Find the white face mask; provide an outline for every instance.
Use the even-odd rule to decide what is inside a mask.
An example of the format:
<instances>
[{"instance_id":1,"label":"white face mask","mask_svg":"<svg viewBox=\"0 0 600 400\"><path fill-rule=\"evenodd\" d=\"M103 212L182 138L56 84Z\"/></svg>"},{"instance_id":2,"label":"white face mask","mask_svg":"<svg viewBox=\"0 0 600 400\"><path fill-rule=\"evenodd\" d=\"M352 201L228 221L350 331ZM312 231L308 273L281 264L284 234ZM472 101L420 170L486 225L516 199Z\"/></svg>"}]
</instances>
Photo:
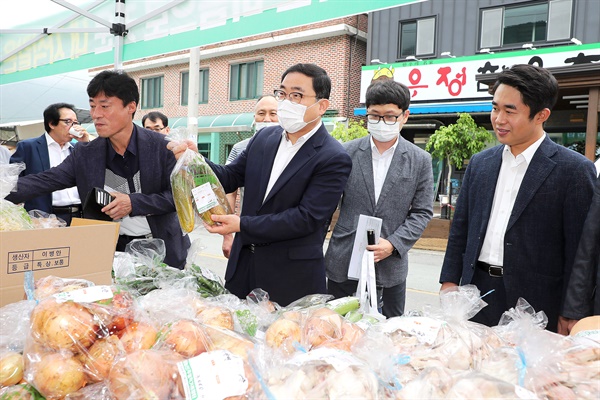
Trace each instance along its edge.
<instances>
[{"instance_id":1,"label":"white face mask","mask_svg":"<svg viewBox=\"0 0 600 400\"><path fill-rule=\"evenodd\" d=\"M280 126L278 122L256 122L255 125L255 131L257 132L262 129L266 127L276 126Z\"/></svg>"},{"instance_id":2,"label":"white face mask","mask_svg":"<svg viewBox=\"0 0 600 400\"><path fill-rule=\"evenodd\" d=\"M368 122L368 130L374 139L378 141L383 143L388 142L397 138L399 134L401 129L399 121L392 125L388 125L380 121L379 123L375 124Z\"/></svg>"},{"instance_id":3,"label":"white face mask","mask_svg":"<svg viewBox=\"0 0 600 400\"><path fill-rule=\"evenodd\" d=\"M296 104L286 99L278 103L278 109L277 113L279 121L279 125L288 133L295 133L302 129L308 124L317 120L319 116L311 121L307 122L304 121L304 116L308 108L309 108L319 103L318 102L308 107L301 104Z\"/></svg>"}]
</instances>

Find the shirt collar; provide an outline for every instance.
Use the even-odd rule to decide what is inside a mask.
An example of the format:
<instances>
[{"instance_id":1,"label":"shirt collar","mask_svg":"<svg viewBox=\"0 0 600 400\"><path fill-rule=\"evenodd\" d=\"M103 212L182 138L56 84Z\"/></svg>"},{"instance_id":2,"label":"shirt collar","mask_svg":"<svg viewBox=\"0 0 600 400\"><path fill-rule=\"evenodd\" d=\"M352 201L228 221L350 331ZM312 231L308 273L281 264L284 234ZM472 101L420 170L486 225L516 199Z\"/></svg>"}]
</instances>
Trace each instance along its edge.
<instances>
[{"instance_id":1,"label":"shirt collar","mask_svg":"<svg viewBox=\"0 0 600 400\"><path fill-rule=\"evenodd\" d=\"M534 155L547 135L545 132L542 136L516 157L513 157L513 159L523 159L529 165ZM512 154L510 151L510 146L506 145L504 147L504 154L512 156Z\"/></svg>"},{"instance_id":2,"label":"shirt collar","mask_svg":"<svg viewBox=\"0 0 600 400\"><path fill-rule=\"evenodd\" d=\"M63 148L53 139L51 135L46 132L45 133L45 137L47 142L47 146L49 147L53 144L57 144L62 151ZM65 143L65 145L66 147L64 149L69 149L67 148L73 147L71 143L69 142Z\"/></svg>"},{"instance_id":3,"label":"shirt collar","mask_svg":"<svg viewBox=\"0 0 600 400\"><path fill-rule=\"evenodd\" d=\"M128 152L135 156L137 155L137 130L134 123L134 126L130 140L125 152L126 153ZM109 142L108 150L110 159L114 158L117 154L116 152L110 143Z\"/></svg>"},{"instance_id":4,"label":"shirt collar","mask_svg":"<svg viewBox=\"0 0 600 400\"><path fill-rule=\"evenodd\" d=\"M317 126L307 133L303 135L299 138L295 144L296 145L300 145L304 143L312 137L315 133L322 125L322 121L319 125L318 123ZM283 128L282 135L282 136L284 140L289 141L287 132Z\"/></svg>"},{"instance_id":5,"label":"shirt collar","mask_svg":"<svg viewBox=\"0 0 600 400\"><path fill-rule=\"evenodd\" d=\"M379 151L376 146L371 135L369 135L370 145L371 143L371 148L374 154L382 155L387 153L391 151L391 152L395 152L395 150L397 147L400 140L400 135L398 135L398 137L394 144L388 149L383 153L379 153Z\"/></svg>"}]
</instances>

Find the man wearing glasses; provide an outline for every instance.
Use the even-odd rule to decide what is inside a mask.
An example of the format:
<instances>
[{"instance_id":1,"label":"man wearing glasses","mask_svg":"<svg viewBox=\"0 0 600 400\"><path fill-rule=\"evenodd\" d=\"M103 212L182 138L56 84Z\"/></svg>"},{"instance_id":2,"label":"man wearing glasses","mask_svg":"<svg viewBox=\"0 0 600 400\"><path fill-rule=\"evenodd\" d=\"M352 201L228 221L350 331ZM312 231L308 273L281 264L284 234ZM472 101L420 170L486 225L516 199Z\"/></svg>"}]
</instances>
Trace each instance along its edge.
<instances>
[{"instance_id":1,"label":"man wearing glasses","mask_svg":"<svg viewBox=\"0 0 600 400\"><path fill-rule=\"evenodd\" d=\"M388 318L402 315L404 311L406 284L408 268L408 251L420 237L433 215L433 178L431 156L399 135L409 116L410 92L406 86L393 80L375 81L368 88L366 94L367 119L369 135L343 144L353 161L353 167L340 204L340 215L333 232L325 257L328 281L328 292L338 298L353 295L357 289L357 281L348 279L349 265L356 234L367 234L356 230L360 214L381 218L382 224L379 242L366 248L374 252L375 268L379 299L378 304L384 303L381 312Z\"/></svg>"},{"instance_id":2,"label":"man wearing glasses","mask_svg":"<svg viewBox=\"0 0 600 400\"><path fill-rule=\"evenodd\" d=\"M39 173L47 170L60 164L65 158L69 156L74 146L70 142L74 139L78 142L89 142L89 136L87 132L78 122L74 106L66 103L56 103L48 106L43 112L45 133L39 137L28 139L18 142L16 150L10 159L10 163L24 162L26 167L21 176ZM24 204L26 210L39 210L56 215L70 225L72 217L81 217L81 201L75 186L67 189L60 190L37 197L27 201Z\"/></svg>"},{"instance_id":3,"label":"man wearing glasses","mask_svg":"<svg viewBox=\"0 0 600 400\"><path fill-rule=\"evenodd\" d=\"M254 289L261 288L269 293L270 299L284 306L308 294L326 293L326 285L323 246L328 221L335 209L344 188L352 166L351 159L338 142L329 135L320 119L329 107L331 82L326 72L315 64L296 64L284 72L279 89L273 93L279 102L277 111L280 127L265 127L255 134L244 151L231 163L225 166L209 163L228 193L245 185L245 192L241 215L213 215L212 219L219 224L205 227L209 232L223 234L236 233L231 251L225 276L226 288L239 297L244 298ZM171 142L168 146L177 155L186 150L186 146Z\"/></svg>"},{"instance_id":4,"label":"man wearing glasses","mask_svg":"<svg viewBox=\"0 0 600 400\"><path fill-rule=\"evenodd\" d=\"M143 116L142 120L142 124L144 128L158 132L165 135L168 135L170 131L168 124L168 117L164 114L160 112L151 112Z\"/></svg>"}]
</instances>

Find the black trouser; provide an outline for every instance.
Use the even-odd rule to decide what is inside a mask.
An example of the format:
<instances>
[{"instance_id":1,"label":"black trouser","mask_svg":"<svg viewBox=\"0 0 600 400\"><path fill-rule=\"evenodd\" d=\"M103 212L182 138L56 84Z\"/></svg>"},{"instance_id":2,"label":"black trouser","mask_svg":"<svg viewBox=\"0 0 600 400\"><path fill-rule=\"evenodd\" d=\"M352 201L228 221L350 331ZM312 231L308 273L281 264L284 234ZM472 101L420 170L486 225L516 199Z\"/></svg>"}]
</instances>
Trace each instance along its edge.
<instances>
[{"instance_id":1,"label":"black trouser","mask_svg":"<svg viewBox=\"0 0 600 400\"><path fill-rule=\"evenodd\" d=\"M80 203L75 205L65 206L52 206L52 213L58 217L66 222L67 226L70 226L73 217L82 218L82 212Z\"/></svg>"},{"instance_id":2,"label":"black trouser","mask_svg":"<svg viewBox=\"0 0 600 400\"><path fill-rule=\"evenodd\" d=\"M132 236L121 234L120 233L117 243L116 247L116 251L124 252L127 244L136 239L147 239L152 237L149 233L149 235L136 236Z\"/></svg>"},{"instance_id":3,"label":"black trouser","mask_svg":"<svg viewBox=\"0 0 600 400\"><path fill-rule=\"evenodd\" d=\"M400 284L387 288L378 287L377 293L378 299L378 303L381 313L388 318L403 315L405 306L406 288L406 283L405 281ZM328 293L334 296L334 298L338 298L355 295L357 290L358 281L352 280L347 280L344 282L335 282L328 279L327 287Z\"/></svg>"},{"instance_id":4,"label":"black trouser","mask_svg":"<svg viewBox=\"0 0 600 400\"><path fill-rule=\"evenodd\" d=\"M476 314L471 320L488 326L496 326L504 312L508 310L505 289L502 277L492 277L488 272L484 271L479 268L475 268L473 277L471 283L477 286L480 291L480 295L483 296L482 300L489 304ZM492 292L488 294L491 290Z\"/></svg>"}]
</instances>

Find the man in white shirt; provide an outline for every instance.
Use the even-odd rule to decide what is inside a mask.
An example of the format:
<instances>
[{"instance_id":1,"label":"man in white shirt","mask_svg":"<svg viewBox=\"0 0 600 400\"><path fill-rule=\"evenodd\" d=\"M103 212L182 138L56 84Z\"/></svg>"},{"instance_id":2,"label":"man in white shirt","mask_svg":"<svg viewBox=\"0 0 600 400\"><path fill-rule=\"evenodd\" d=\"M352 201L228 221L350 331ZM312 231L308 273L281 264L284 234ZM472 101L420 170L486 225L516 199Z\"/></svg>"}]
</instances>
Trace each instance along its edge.
<instances>
[{"instance_id":1,"label":"man in white shirt","mask_svg":"<svg viewBox=\"0 0 600 400\"><path fill-rule=\"evenodd\" d=\"M476 284L487 305L472 320L491 326L497 325L503 313L516 305L519 298L523 298L537 311L543 311L548 317L547 330L567 333L566 321L563 315L564 298L587 211L591 202L595 173L593 163L581 155L551 141L544 131L543 125L548 119L558 96L557 80L545 69L530 65L516 65L499 74L492 91L493 96L491 122L500 145L473 156L466 171L451 228L448 244L440 278L441 290L468 284Z\"/></svg>"},{"instance_id":2,"label":"man in white shirt","mask_svg":"<svg viewBox=\"0 0 600 400\"><path fill-rule=\"evenodd\" d=\"M406 86L393 80L375 81L366 91L367 124L370 135L343 144L353 161L353 167L340 204L340 214L329 243L325 258L328 281L328 292L338 298L353 295L357 289L357 280L348 280L349 264L356 235L366 235L366 232L356 232L360 214L383 219L379 243L366 247L374 253L377 286L381 287L382 313L388 318L402 315L404 311L409 250L420 237L433 215L433 177L431 155L403 138L399 133L409 117L410 91Z\"/></svg>"},{"instance_id":3,"label":"man in white shirt","mask_svg":"<svg viewBox=\"0 0 600 400\"><path fill-rule=\"evenodd\" d=\"M87 132L78 122L74 106L66 103L56 103L48 106L44 111L44 125L46 132L40 137L28 139L19 142L15 152L10 159L11 163L24 162L26 167L21 176L39 173L59 165L64 159L70 155L73 146L71 142L74 138L78 142L89 142L89 136ZM72 217L81 217L81 202L76 187L72 187L34 198L25 202L25 210L39 210L53 214L62 219L70 225Z\"/></svg>"},{"instance_id":4,"label":"man in white shirt","mask_svg":"<svg viewBox=\"0 0 600 400\"><path fill-rule=\"evenodd\" d=\"M205 227L209 232L223 234L236 233L225 276L226 288L243 300L254 289L261 288L267 292L272 300L284 306L306 295L327 292L326 285L323 245L329 220L343 191L352 166L351 159L340 144L328 133L321 120L330 103L331 80L323 69L313 64L297 64L284 71L279 89L273 93L279 102L277 113L281 127L268 127L255 134L244 151L229 165L223 166L208 162L228 193L245 185L245 195L241 215L211 215L212 220L218 224ZM168 146L177 156L194 143L169 143Z\"/></svg>"}]
</instances>

